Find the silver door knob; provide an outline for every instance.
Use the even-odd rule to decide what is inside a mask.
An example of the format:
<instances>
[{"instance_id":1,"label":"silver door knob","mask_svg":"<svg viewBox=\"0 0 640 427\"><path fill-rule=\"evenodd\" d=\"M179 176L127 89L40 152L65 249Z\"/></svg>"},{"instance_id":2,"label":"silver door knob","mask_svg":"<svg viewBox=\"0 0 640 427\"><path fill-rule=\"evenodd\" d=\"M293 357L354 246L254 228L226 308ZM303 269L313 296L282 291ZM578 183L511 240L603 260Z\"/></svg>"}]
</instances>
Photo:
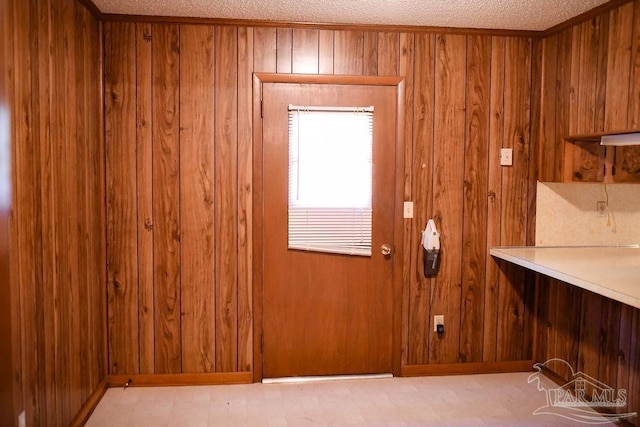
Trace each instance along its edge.
<instances>
[{"instance_id":1,"label":"silver door knob","mask_svg":"<svg viewBox=\"0 0 640 427\"><path fill-rule=\"evenodd\" d=\"M385 256L387 256L391 254L391 246L388 244L383 244L381 247L381 253Z\"/></svg>"}]
</instances>

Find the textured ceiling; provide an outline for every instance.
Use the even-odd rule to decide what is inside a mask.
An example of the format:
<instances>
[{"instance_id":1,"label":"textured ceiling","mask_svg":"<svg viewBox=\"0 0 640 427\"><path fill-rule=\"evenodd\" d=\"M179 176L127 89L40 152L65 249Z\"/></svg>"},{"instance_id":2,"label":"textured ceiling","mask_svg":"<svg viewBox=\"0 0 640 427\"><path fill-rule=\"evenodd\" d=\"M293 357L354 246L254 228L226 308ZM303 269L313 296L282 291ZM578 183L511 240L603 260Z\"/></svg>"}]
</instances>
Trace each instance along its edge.
<instances>
[{"instance_id":1,"label":"textured ceiling","mask_svg":"<svg viewBox=\"0 0 640 427\"><path fill-rule=\"evenodd\" d=\"M257 20L315 23L396 25L523 30L545 30L602 4L608 0L295 0L92 0L103 13L114 14Z\"/></svg>"}]
</instances>

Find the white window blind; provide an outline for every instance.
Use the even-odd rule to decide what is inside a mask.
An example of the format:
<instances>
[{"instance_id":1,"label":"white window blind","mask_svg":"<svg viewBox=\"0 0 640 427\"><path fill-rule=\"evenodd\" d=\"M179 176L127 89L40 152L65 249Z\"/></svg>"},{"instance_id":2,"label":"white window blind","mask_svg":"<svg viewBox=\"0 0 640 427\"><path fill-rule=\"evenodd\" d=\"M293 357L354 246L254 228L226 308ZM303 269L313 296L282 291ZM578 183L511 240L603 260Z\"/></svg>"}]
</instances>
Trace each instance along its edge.
<instances>
[{"instance_id":1,"label":"white window blind","mask_svg":"<svg viewBox=\"0 0 640 427\"><path fill-rule=\"evenodd\" d=\"M373 107L300 107L289 105L289 192L288 223L288 248L294 249L364 256L371 256L372 204L372 154L373 132Z\"/></svg>"}]
</instances>

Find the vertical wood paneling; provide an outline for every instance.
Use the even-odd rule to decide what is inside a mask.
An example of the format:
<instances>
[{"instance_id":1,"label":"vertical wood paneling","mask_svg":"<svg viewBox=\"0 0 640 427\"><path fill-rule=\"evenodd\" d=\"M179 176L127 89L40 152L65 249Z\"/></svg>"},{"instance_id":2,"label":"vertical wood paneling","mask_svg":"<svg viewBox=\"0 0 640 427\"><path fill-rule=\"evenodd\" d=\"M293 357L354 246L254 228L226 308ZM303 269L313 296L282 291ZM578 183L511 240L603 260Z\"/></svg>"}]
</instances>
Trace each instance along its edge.
<instances>
[{"instance_id":1,"label":"vertical wood paneling","mask_svg":"<svg viewBox=\"0 0 640 427\"><path fill-rule=\"evenodd\" d=\"M38 133L42 128L29 127L29 123L48 119L47 111L38 117L37 104L33 105L32 96L37 96L42 77L38 79L39 55L35 64L32 58L32 46L38 43L41 35L30 32L28 24L36 11L32 2L26 2L21 5L13 4L8 7L17 34L7 40L15 39L15 43L3 43L14 49L11 61L15 66L9 86L14 92L10 102L12 122L11 127L14 162L13 215L16 253L13 257L12 266L20 286L21 346L22 352L24 407L28 415L28 422L34 423L39 410L44 415L48 403L54 416L54 397L45 390L46 374L56 367L50 364L41 370L39 362L45 355L45 348L51 353L55 345L48 336L37 332L46 328L51 331L52 323L45 324L43 316L43 294L49 289L41 287L43 282L50 280L37 265L44 262L44 255L39 247L45 244L47 224L40 224L40 215L50 216L47 200L39 200L46 184L43 179L51 169L38 173L38 159L46 154L47 144L40 142Z\"/></svg>"},{"instance_id":2,"label":"vertical wood paneling","mask_svg":"<svg viewBox=\"0 0 640 427\"><path fill-rule=\"evenodd\" d=\"M572 30L568 29L559 34L557 74L556 79L558 88L556 102L556 157L555 165L556 169L556 179L560 180L563 176L563 166L565 161L564 154L564 145L560 142L570 134L569 123L570 98L572 90L571 86L572 50Z\"/></svg>"},{"instance_id":3,"label":"vertical wood paneling","mask_svg":"<svg viewBox=\"0 0 640 427\"><path fill-rule=\"evenodd\" d=\"M602 316L602 311L603 297L584 290L582 293L582 305L577 369L594 378L598 378L600 343L600 331Z\"/></svg>"},{"instance_id":4,"label":"vertical wood paneling","mask_svg":"<svg viewBox=\"0 0 640 427\"><path fill-rule=\"evenodd\" d=\"M215 156L216 160L215 179L215 211L214 234L217 244L215 253L216 343L216 371L225 372L234 372L237 368L237 271L238 231L237 192L238 108L238 96L237 92L238 78L237 64L238 58L238 36L237 29L233 27L216 27L215 32L215 105L214 114ZM278 30L278 44L280 53L280 30ZM280 57L278 53L278 71L280 72Z\"/></svg>"},{"instance_id":5,"label":"vertical wood paneling","mask_svg":"<svg viewBox=\"0 0 640 427\"><path fill-rule=\"evenodd\" d=\"M363 75L364 71L364 34L360 31L336 31L334 35L334 74Z\"/></svg>"},{"instance_id":6,"label":"vertical wood paneling","mask_svg":"<svg viewBox=\"0 0 640 427\"><path fill-rule=\"evenodd\" d=\"M423 275L423 256L421 243L421 233L431 215L433 205L431 196L433 189L432 177L433 163L433 131L435 36L428 34L417 34L415 38L415 53L413 131L406 140L414 140L413 149L405 158L413 161L411 168L411 198L414 202L414 217L412 229L405 229L405 254L410 255L410 264L404 280L411 286L405 292L408 297L409 312L407 321L408 333L408 356L406 364L428 364L429 352L428 348L431 331L429 321L430 316L429 305L432 280Z\"/></svg>"},{"instance_id":7,"label":"vertical wood paneling","mask_svg":"<svg viewBox=\"0 0 640 427\"><path fill-rule=\"evenodd\" d=\"M378 33L376 32L368 31L363 33L364 41L363 39L364 45L363 52L364 50L363 69L363 75L373 76L378 74Z\"/></svg>"},{"instance_id":8,"label":"vertical wood paneling","mask_svg":"<svg viewBox=\"0 0 640 427\"><path fill-rule=\"evenodd\" d=\"M555 347L551 349L545 360L552 358L560 358L566 361L573 367L578 367L578 339L570 339L579 333L581 314L583 310L582 303L582 290L553 279L550 296L550 301L555 303L550 305L550 310L554 311L552 319L553 320L556 334L554 337ZM559 367L558 375L559 374L568 379L570 375L568 371L563 371L564 367Z\"/></svg>"},{"instance_id":9,"label":"vertical wood paneling","mask_svg":"<svg viewBox=\"0 0 640 427\"><path fill-rule=\"evenodd\" d=\"M292 37L293 41L292 56L292 73L317 74L319 70L319 55L318 51L319 47L319 30L298 29L294 29Z\"/></svg>"},{"instance_id":10,"label":"vertical wood paneling","mask_svg":"<svg viewBox=\"0 0 640 427\"><path fill-rule=\"evenodd\" d=\"M136 140L137 190L138 288L139 292L138 321L139 346L140 350L139 361L139 370L141 374L151 374L155 372L155 336L154 271L153 196L153 146L152 73L152 24L137 24L136 29Z\"/></svg>"},{"instance_id":11,"label":"vertical wood paneling","mask_svg":"<svg viewBox=\"0 0 640 427\"><path fill-rule=\"evenodd\" d=\"M252 346L253 334L253 273L252 269L253 261L252 253L253 231L252 227L253 209L252 203L253 197L252 181L253 177L253 128L252 124L253 106L253 80L252 71L254 66L253 61L254 39L252 29L238 28L238 35L238 181L237 185L238 197L238 259L237 263L238 275L237 293L238 297L238 329L237 333L238 341L238 371L251 371L253 364L253 350Z\"/></svg>"},{"instance_id":12,"label":"vertical wood paneling","mask_svg":"<svg viewBox=\"0 0 640 427\"><path fill-rule=\"evenodd\" d=\"M180 262L181 271L180 292L182 321L181 326L182 372L213 372L215 364L215 337L214 294L212 290L214 282L214 263L215 243L212 238L214 225L214 168L215 162L213 148L214 136L213 121L209 119L210 112L214 110L214 88L211 84L214 77L213 27L205 26L181 26L180 31L180 206L181 255Z\"/></svg>"},{"instance_id":13,"label":"vertical wood paneling","mask_svg":"<svg viewBox=\"0 0 640 427\"><path fill-rule=\"evenodd\" d=\"M208 72L208 56L192 26L180 26L183 47L177 58L181 70L177 80L162 88L157 75L166 47L159 47L157 34L145 35L139 23L136 56L124 60L137 62L137 79L144 87L152 77L154 84L150 100L138 86L138 192L144 184L151 196L138 195L138 232L150 227L155 251L149 259L158 269L159 239L167 239L156 208L154 221L145 226L141 212L144 196L156 207L166 195L158 181L159 156L175 158L158 150L162 103L173 97L178 86L181 127L179 184L179 193L181 261L173 267L181 273L181 371L191 371L190 356L199 361L198 371L245 371L253 369L251 271L252 166L252 105L252 72L402 75L406 89L404 131L405 143L404 198L415 202L415 219L404 221L403 309L402 364L418 364L497 360L498 330L505 341L516 335L515 350L500 355L501 360L526 357L524 339L532 334L524 322L528 293L523 292L523 276L501 273L498 264L488 256L488 248L502 244L503 221L510 220L504 203L516 203L512 209L526 216L529 201L527 179L530 167L528 153L531 80L531 40L511 41L508 50L505 37L494 37L330 30L202 26L197 32L213 31L213 73ZM435 218L443 235L443 264L437 279L424 278L419 234L429 218ZM198 168L209 149L213 149L213 230L195 233L206 198L196 192L202 182ZM189 334L204 333L191 318L194 308L213 296L214 316L213 351L214 367L201 367L205 337L188 338ZM201 283L209 273L195 272L205 254L195 250L199 238L213 241L213 284ZM509 171L499 167L499 150L503 145L515 147L519 163ZM432 314L446 315L447 331L442 339L432 332ZM164 341L158 304L154 313L155 330L149 328L145 336ZM195 124L213 127L213 143L192 135ZM154 146L152 167L143 172L143 153L147 142ZM521 226L506 236L510 240L526 239L526 226ZM154 292L166 288L156 271L152 278ZM160 372L160 348L155 348L155 372ZM142 274L142 244L139 239L138 266ZM140 277L140 332L142 328L142 281ZM155 113L147 120L142 118L144 107ZM152 52L146 53L146 39L152 40ZM149 123L151 131L141 129L141 123ZM145 183L151 172L154 178L150 185ZM199 116L206 111L213 113L207 118ZM505 116L509 143L505 141ZM213 106L207 106L212 91ZM141 336L140 345L148 339Z\"/></svg>"},{"instance_id":14,"label":"vertical wood paneling","mask_svg":"<svg viewBox=\"0 0 640 427\"><path fill-rule=\"evenodd\" d=\"M542 111L543 141L540 148L538 161L541 166L537 178L543 180L581 179L591 181L602 180L602 165L594 161L600 153L596 145L583 143L574 148L575 157L563 160L564 138L575 132L605 132L637 127L638 96L637 71L640 56L637 25L640 21L640 2L636 0L564 31L557 36L556 62L553 61L551 49L555 37L545 39L545 59L543 67L543 87L548 87L555 98L555 111L550 109L543 90ZM640 400L638 385L640 370L638 366L637 319L639 310L623 305L555 280L550 280L547 289L539 294L539 307L548 306L547 311L538 325L538 343L547 342L546 348L539 346L536 356L539 360L555 357L564 359L572 366L615 388L628 390L628 407L618 409L622 413L637 410ZM570 115L570 100L573 96L577 101L578 114ZM569 381L571 372L558 366L557 373ZM581 167L572 169L564 178L564 165ZM551 149L556 151L553 167L549 165ZM591 169L581 168L588 160L595 165ZM595 156L590 151L598 152Z\"/></svg>"},{"instance_id":15,"label":"vertical wood paneling","mask_svg":"<svg viewBox=\"0 0 640 427\"><path fill-rule=\"evenodd\" d=\"M526 226L528 193L527 176L529 157L531 63L531 48L529 39L507 38L506 42L504 115L504 147L513 148L513 168L503 168L501 226L501 244L506 245L526 245ZM497 360L519 360L523 355L525 295L523 270L501 262L501 284L498 299L499 310L498 319L498 342Z\"/></svg>"},{"instance_id":16,"label":"vertical wood paneling","mask_svg":"<svg viewBox=\"0 0 640 427\"><path fill-rule=\"evenodd\" d=\"M622 331L620 330L621 308L623 304L608 298L603 298L602 307L602 314L600 331L600 341L598 373L597 378L606 384L614 388L618 388L617 381L617 370L619 361L620 339L622 335Z\"/></svg>"},{"instance_id":17,"label":"vertical wood paneling","mask_svg":"<svg viewBox=\"0 0 640 427\"><path fill-rule=\"evenodd\" d=\"M180 278L181 274L180 255L179 160L179 27L175 25L158 25L153 26L152 88L153 104L153 174L154 252L155 352L155 372L160 373L177 373L181 371L181 309Z\"/></svg>"},{"instance_id":18,"label":"vertical wood paneling","mask_svg":"<svg viewBox=\"0 0 640 427\"><path fill-rule=\"evenodd\" d=\"M463 264L462 272L460 344L460 357L462 362L477 362L482 360L484 301L484 281L486 276L487 204L487 195L488 179L487 172L489 157L489 107L491 75L491 38L487 36L469 36L467 42L466 115L466 134L464 148L465 153L464 174L464 210L462 253L462 257L468 261Z\"/></svg>"},{"instance_id":19,"label":"vertical wood paneling","mask_svg":"<svg viewBox=\"0 0 640 427\"><path fill-rule=\"evenodd\" d=\"M405 97L404 132L404 159L405 163L404 170L404 198L408 200L413 196L412 189L413 168L412 164L414 144L413 134L414 118L417 108L413 106L416 96L414 89L415 69L417 62L415 55L415 35L402 32L399 36L399 50L398 54L399 60L398 70L400 75L404 76L406 85ZM404 309L402 315L402 363L407 363L409 356L409 318L412 308L410 308L410 291L411 283L410 278L414 271L415 263L413 256L413 244L412 227L413 221L405 221L403 232L403 253L407 256L412 253L411 259L402 266L403 290L403 305ZM427 64L433 61L427 60Z\"/></svg>"},{"instance_id":20,"label":"vertical wood paneling","mask_svg":"<svg viewBox=\"0 0 640 427\"><path fill-rule=\"evenodd\" d=\"M441 236L442 259L438 276L432 282L431 310L433 314L452 313L445 319L447 332L440 337L433 334L429 346L429 363L455 363L459 361L460 308L461 287L463 200L465 118L466 48L466 37L457 35L437 35L436 40L435 67L434 141L433 215Z\"/></svg>"},{"instance_id":21,"label":"vertical wood paneling","mask_svg":"<svg viewBox=\"0 0 640 427\"><path fill-rule=\"evenodd\" d=\"M557 34L544 39L543 44L543 61L544 73L542 74L541 111L540 137L538 155L538 178L545 181L553 181L556 179L555 172L557 162L561 162L561 159L556 159L556 104L558 96L557 88L558 50L559 38Z\"/></svg>"},{"instance_id":22,"label":"vertical wood paneling","mask_svg":"<svg viewBox=\"0 0 640 427\"><path fill-rule=\"evenodd\" d=\"M135 143L136 131L134 118L136 113L135 84L135 65L132 56L135 52L135 26L107 22L105 26L105 118L107 222L108 304L109 345L109 364L111 373L135 373L139 372L138 347L138 336L130 332L138 330L138 288L137 249L128 242L137 240L136 193L130 190L136 188L136 147Z\"/></svg>"},{"instance_id":23,"label":"vertical wood paneling","mask_svg":"<svg viewBox=\"0 0 640 427\"><path fill-rule=\"evenodd\" d=\"M640 127L640 0L636 0L634 4L632 44L631 56L631 77L629 99L629 108L628 127L636 129Z\"/></svg>"},{"instance_id":24,"label":"vertical wood paneling","mask_svg":"<svg viewBox=\"0 0 640 427\"><path fill-rule=\"evenodd\" d=\"M277 67L276 69L278 73L291 73L292 69L293 29L277 29L277 35L276 39L277 43Z\"/></svg>"},{"instance_id":25,"label":"vertical wood paneling","mask_svg":"<svg viewBox=\"0 0 640 427\"><path fill-rule=\"evenodd\" d=\"M505 57L505 39L501 37L492 37L491 58L491 82L489 136L489 148L487 202L487 249L501 244L501 229L500 224L502 200L502 172L499 166L499 154L503 144L504 136L504 113ZM499 266L491 257L487 257L486 275L485 284L483 347L483 361L495 361L497 349L498 301L500 283Z\"/></svg>"},{"instance_id":26,"label":"vertical wood paneling","mask_svg":"<svg viewBox=\"0 0 640 427\"><path fill-rule=\"evenodd\" d=\"M640 411L640 343L638 337L640 337L640 310L634 309L631 319L631 339L629 347L630 351L628 356L629 364L628 400L629 403L627 409L630 412L636 412Z\"/></svg>"},{"instance_id":27,"label":"vertical wood paneling","mask_svg":"<svg viewBox=\"0 0 640 427\"><path fill-rule=\"evenodd\" d=\"M13 214L10 231L15 255L11 260L13 293L10 301L16 341L20 343L21 359L15 378L20 394L16 410L25 410L27 425L67 425L103 376L104 322L103 301L106 285L103 274L106 263L103 253L105 225L102 221L105 196L103 189L103 157L99 132L101 108L99 24L84 8L72 0L12 2L4 9L2 49L4 59L2 73L11 88L10 100L12 112L12 168L15 178Z\"/></svg>"},{"instance_id":28,"label":"vertical wood paneling","mask_svg":"<svg viewBox=\"0 0 640 427\"><path fill-rule=\"evenodd\" d=\"M579 133L578 122L579 113L578 108L578 100L579 94L578 90L580 86L579 78L580 76L580 40L582 31L582 27L577 25L569 30L572 34L570 40L571 40L570 75L570 91L568 95L568 124L569 134L575 134Z\"/></svg>"},{"instance_id":29,"label":"vertical wood paneling","mask_svg":"<svg viewBox=\"0 0 640 427\"><path fill-rule=\"evenodd\" d=\"M634 3L630 2L610 12L609 31L607 73L605 117L605 131L623 130L627 128L627 120L629 112L629 98L630 92L629 87L631 67L632 26L634 18Z\"/></svg>"},{"instance_id":30,"label":"vertical wood paneling","mask_svg":"<svg viewBox=\"0 0 640 427\"><path fill-rule=\"evenodd\" d=\"M15 262L19 250L17 229L19 222L15 212L19 212L16 202L17 173L16 140L11 134L12 121L9 126L3 125L0 132L5 132L11 144L10 158L11 166L11 199L5 206L7 219L2 218L2 226L7 233L8 247L3 255L2 280L7 280L8 294L3 292L3 297L8 298L5 302L9 308L5 313L5 317L10 316L10 323L4 323L4 328L8 328L11 336L11 351L12 363L4 366L5 372L11 380L13 407L3 408L2 419L15 419L15 415L28 405L23 400L23 390L26 385L28 367L22 363L26 358L22 350L22 292L19 286L8 286L8 284L20 283L20 263ZM7 108L14 118L16 114L11 112L16 105L15 98L17 94L14 78L14 44L13 35L17 33L14 29L14 22L13 4L3 0L0 4L0 33L4 42L0 42L0 56L3 65L0 74L2 81L2 108ZM34 394L31 402L37 401L40 397ZM13 372L20 372L22 377L16 376ZM8 379L3 376L3 380Z\"/></svg>"},{"instance_id":31,"label":"vertical wood paneling","mask_svg":"<svg viewBox=\"0 0 640 427\"><path fill-rule=\"evenodd\" d=\"M592 69L597 69L598 59L598 44L600 27L599 23L599 19L595 18L580 25L581 31L579 42L580 48L580 59L575 68L579 70L579 80L577 89L577 133L592 133L596 131L595 120L596 116L597 74L593 73Z\"/></svg>"},{"instance_id":32,"label":"vertical wood paneling","mask_svg":"<svg viewBox=\"0 0 640 427\"><path fill-rule=\"evenodd\" d=\"M377 54L378 75L383 76L394 76L398 75L399 55L399 33L381 32L378 34L377 47L378 45Z\"/></svg>"},{"instance_id":33,"label":"vertical wood paneling","mask_svg":"<svg viewBox=\"0 0 640 427\"><path fill-rule=\"evenodd\" d=\"M253 30L254 34L253 65L254 63L254 72L268 72L272 73L276 72L277 66L277 30L274 28L270 28L258 27Z\"/></svg>"},{"instance_id":34,"label":"vertical wood paneling","mask_svg":"<svg viewBox=\"0 0 640 427\"><path fill-rule=\"evenodd\" d=\"M334 70L334 31L326 30L319 30L319 74L333 74Z\"/></svg>"}]
</instances>

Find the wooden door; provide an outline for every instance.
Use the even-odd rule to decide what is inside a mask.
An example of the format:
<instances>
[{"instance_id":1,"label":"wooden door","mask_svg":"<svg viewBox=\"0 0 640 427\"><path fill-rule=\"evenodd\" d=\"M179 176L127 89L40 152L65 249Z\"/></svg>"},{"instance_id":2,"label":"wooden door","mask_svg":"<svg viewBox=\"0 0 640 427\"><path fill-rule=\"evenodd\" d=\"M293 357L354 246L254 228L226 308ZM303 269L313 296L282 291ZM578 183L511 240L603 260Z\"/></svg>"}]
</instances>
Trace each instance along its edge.
<instances>
[{"instance_id":1,"label":"wooden door","mask_svg":"<svg viewBox=\"0 0 640 427\"><path fill-rule=\"evenodd\" d=\"M262 135L263 211L262 257L263 261L263 320L262 365L264 378L295 376L377 373L392 372L394 301L393 281L394 253L385 257L381 252L381 245L387 244L393 247L394 235L397 96L397 86L276 83L264 83L262 87L263 109ZM372 256L352 256L287 249L288 169L288 104L308 106L374 106L373 121Z\"/></svg>"}]
</instances>

